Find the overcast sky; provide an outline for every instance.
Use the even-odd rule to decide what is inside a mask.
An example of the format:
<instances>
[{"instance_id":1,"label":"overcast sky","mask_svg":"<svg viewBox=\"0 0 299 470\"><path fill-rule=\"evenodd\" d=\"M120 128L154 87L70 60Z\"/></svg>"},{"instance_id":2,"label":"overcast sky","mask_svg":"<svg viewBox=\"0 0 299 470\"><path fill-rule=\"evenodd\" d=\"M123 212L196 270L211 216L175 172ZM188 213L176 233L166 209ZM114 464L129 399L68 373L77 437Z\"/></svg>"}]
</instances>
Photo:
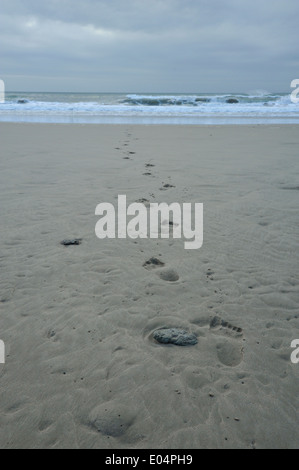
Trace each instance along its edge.
<instances>
[{"instance_id":1,"label":"overcast sky","mask_svg":"<svg viewBox=\"0 0 299 470\"><path fill-rule=\"evenodd\" d=\"M0 0L0 78L5 81L7 90L22 91L123 92L247 92L259 89L288 92L292 80L299 77L299 55L298 40L299 0L45 0Z\"/></svg>"}]
</instances>

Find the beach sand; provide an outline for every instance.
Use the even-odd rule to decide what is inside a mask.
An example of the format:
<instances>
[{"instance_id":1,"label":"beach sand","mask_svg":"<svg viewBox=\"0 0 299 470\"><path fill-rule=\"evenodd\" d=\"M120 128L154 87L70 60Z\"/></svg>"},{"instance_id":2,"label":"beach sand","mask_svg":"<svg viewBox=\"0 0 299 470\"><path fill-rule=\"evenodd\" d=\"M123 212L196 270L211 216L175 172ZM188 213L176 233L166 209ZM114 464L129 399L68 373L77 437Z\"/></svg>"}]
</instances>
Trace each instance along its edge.
<instances>
[{"instance_id":1,"label":"beach sand","mask_svg":"<svg viewBox=\"0 0 299 470\"><path fill-rule=\"evenodd\" d=\"M1 124L0 177L1 222L0 257L0 338L6 345L6 365L0 365L0 448L192 449L201 448L299 448L298 414L299 366L291 362L291 342L299 336L299 260L298 237L299 173L299 126L162 126ZM117 195L126 195L129 204L144 198L150 202L204 203L204 244L200 250L185 250L183 240L130 239L100 240L95 236L95 207L102 202L117 203ZM188 347L157 344L152 333L163 326L182 328L197 336L199 344ZM63 247L60 241L82 237L82 245ZM158 258L166 266L143 267L152 256ZM167 281L167 270L176 271L179 280L172 282Z\"/></svg>"}]
</instances>

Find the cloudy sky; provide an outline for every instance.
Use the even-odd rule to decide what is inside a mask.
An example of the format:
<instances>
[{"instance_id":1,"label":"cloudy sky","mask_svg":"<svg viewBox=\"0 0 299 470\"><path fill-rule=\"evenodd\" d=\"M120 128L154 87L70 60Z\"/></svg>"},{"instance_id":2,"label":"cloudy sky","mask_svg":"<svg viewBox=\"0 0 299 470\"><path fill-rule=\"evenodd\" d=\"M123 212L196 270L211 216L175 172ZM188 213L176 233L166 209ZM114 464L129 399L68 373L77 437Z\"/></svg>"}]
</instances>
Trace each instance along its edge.
<instances>
[{"instance_id":1,"label":"cloudy sky","mask_svg":"<svg viewBox=\"0 0 299 470\"><path fill-rule=\"evenodd\" d=\"M46 0L0 0L0 78L5 81L7 91L135 92L247 92L260 89L271 91L289 92L291 79L299 78L298 22L299 16L299 0Z\"/></svg>"}]
</instances>

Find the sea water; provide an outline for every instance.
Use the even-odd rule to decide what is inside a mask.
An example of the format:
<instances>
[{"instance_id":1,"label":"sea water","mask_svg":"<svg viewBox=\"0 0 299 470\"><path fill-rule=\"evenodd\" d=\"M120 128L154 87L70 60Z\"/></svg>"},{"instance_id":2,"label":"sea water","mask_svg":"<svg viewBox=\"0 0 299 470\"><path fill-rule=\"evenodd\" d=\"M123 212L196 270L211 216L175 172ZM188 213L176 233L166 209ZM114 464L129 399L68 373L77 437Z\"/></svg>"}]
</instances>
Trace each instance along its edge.
<instances>
[{"instance_id":1,"label":"sea water","mask_svg":"<svg viewBox=\"0 0 299 470\"><path fill-rule=\"evenodd\" d=\"M4 102L0 103L0 122L34 122L57 123L104 123L163 124L244 124L299 123L299 104L293 103L290 94L259 92L246 94L206 94L200 93L182 94L94 93L26 93L22 92L6 93Z\"/></svg>"}]
</instances>

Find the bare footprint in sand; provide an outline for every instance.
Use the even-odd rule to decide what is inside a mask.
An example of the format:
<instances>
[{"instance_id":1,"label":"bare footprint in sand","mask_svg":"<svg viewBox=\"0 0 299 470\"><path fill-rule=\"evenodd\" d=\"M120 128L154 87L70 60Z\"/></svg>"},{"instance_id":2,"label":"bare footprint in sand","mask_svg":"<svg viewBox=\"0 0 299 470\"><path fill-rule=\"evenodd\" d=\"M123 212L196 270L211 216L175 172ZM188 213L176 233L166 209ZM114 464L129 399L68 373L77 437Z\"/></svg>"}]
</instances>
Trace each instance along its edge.
<instances>
[{"instance_id":1,"label":"bare footprint in sand","mask_svg":"<svg viewBox=\"0 0 299 470\"><path fill-rule=\"evenodd\" d=\"M159 272L159 277L163 280L169 282L174 282L179 281L180 277L176 271L172 269L168 269L164 268L166 269L161 269ZM157 258L153 257L146 262L142 265L147 269L163 268L165 267L165 263L164 263Z\"/></svg>"},{"instance_id":2,"label":"bare footprint in sand","mask_svg":"<svg viewBox=\"0 0 299 470\"><path fill-rule=\"evenodd\" d=\"M228 322L223 320L220 316L216 316L211 320L210 324L210 328L214 333L226 336L230 336L232 337L239 338L243 336L243 332L242 328L241 328L234 326Z\"/></svg>"},{"instance_id":3,"label":"bare footprint in sand","mask_svg":"<svg viewBox=\"0 0 299 470\"><path fill-rule=\"evenodd\" d=\"M118 405L113 402L109 403L103 404L93 410L90 415L88 424L98 432L105 436L113 437L118 438L122 436L127 432L134 422L135 418L135 413L131 410L122 405Z\"/></svg>"},{"instance_id":4,"label":"bare footprint in sand","mask_svg":"<svg viewBox=\"0 0 299 470\"><path fill-rule=\"evenodd\" d=\"M175 270L171 269L165 269L159 275L162 280L169 282L175 282L179 280L180 278L178 274Z\"/></svg>"},{"instance_id":5,"label":"bare footprint in sand","mask_svg":"<svg viewBox=\"0 0 299 470\"><path fill-rule=\"evenodd\" d=\"M162 188L160 188L161 191L165 191L172 188L175 188L175 186L171 184L164 184Z\"/></svg>"}]
</instances>

